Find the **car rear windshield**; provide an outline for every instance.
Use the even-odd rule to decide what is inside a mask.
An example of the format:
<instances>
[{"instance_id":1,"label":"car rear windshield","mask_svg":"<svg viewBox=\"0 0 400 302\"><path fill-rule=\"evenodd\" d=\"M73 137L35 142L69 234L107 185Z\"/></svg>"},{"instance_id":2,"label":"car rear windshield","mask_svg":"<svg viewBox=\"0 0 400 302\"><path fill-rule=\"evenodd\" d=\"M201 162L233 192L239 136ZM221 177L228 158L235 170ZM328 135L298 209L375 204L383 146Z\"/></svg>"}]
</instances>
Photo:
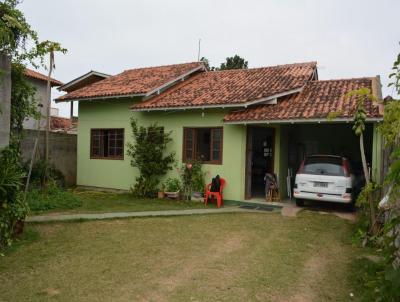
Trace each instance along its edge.
<instances>
[{"instance_id":1,"label":"car rear windshield","mask_svg":"<svg viewBox=\"0 0 400 302\"><path fill-rule=\"evenodd\" d=\"M344 176L344 170L342 166L342 158L338 157L324 157L310 157L306 158L302 172L304 174L324 175L339 176Z\"/></svg>"}]
</instances>

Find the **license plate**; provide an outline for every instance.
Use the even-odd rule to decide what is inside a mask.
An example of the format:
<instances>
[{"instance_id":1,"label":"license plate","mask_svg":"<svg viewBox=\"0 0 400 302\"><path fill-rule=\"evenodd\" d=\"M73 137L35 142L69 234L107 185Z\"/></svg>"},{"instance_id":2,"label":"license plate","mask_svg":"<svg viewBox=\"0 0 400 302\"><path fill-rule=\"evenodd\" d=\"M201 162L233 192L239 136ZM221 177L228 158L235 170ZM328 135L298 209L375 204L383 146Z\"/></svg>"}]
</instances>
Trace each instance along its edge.
<instances>
[{"instance_id":1,"label":"license plate","mask_svg":"<svg viewBox=\"0 0 400 302\"><path fill-rule=\"evenodd\" d=\"M320 187L324 188L328 187L328 183L324 182L314 182L314 187Z\"/></svg>"}]
</instances>

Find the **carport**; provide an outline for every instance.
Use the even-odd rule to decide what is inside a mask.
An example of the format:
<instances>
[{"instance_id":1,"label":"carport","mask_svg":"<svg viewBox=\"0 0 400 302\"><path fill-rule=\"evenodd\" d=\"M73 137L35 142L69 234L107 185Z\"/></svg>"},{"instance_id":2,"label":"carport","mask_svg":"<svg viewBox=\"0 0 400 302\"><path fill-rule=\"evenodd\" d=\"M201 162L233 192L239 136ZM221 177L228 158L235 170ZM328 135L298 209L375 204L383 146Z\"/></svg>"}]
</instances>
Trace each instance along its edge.
<instances>
[{"instance_id":1,"label":"carport","mask_svg":"<svg viewBox=\"0 0 400 302\"><path fill-rule=\"evenodd\" d=\"M290 185L292 187L296 173L302 161L306 156L319 154L328 155L339 155L347 158L350 160L354 173L359 179L363 179L362 163L361 158L359 138L352 129L353 123L349 122L340 123L326 122L318 123L303 123L284 125L280 125L280 155L277 159L279 162L279 177L282 197L289 197L290 193L286 186ZM364 146L366 158L370 173L375 181L380 182L381 178L381 157L382 157L380 136L377 130L377 124L371 123L367 123L364 135Z\"/></svg>"},{"instance_id":2,"label":"carport","mask_svg":"<svg viewBox=\"0 0 400 302\"><path fill-rule=\"evenodd\" d=\"M311 81L303 88L301 92L278 98L275 104L263 104L231 112L224 117L224 124L240 124L247 127L245 190L245 199L262 197L262 178L265 173L274 173L278 180L281 199L287 198L291 192L288 188L294 181L295 175L301 163L305 156L318 154L343 156L348 158L353 166L354 172L362 176L362 170L359 138L352 129L353 125L353 116L358 104L356 97L346 97L348 92L362 88L368 88L377 98L381 99L380 85L379 78L361 78L355 79L320 81ZM366 128L364 134L364 147L367 161L372 179L380 184L382 178L382 153L383 146L381 137L378 131L378 124L383 118L383 106L366 99L364 103L366 114ZM334 119L328 119L329 113L337 113Z\"/></svg>"}]
</instances>

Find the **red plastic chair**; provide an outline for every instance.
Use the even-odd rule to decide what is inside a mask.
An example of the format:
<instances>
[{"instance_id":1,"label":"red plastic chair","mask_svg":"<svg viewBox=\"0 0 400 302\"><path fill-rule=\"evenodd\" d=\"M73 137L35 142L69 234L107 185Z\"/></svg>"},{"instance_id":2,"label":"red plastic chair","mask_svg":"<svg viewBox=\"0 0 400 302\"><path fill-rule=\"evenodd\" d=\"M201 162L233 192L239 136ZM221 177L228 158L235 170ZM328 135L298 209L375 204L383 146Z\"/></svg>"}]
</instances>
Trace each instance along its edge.
<instances>
[{"instance_id":1,"label":"red plastic chair","mask_svg":"<svg viewBox=\"0 0 400 302\"><path fill-rule=\"evenodd\" d=\"M205 206L206 206L210 197L211 197L213 201L215 197L217 201L217 206L219 209L222 205L223 207L223 188L224 188L226 184L226 180L222 178L220 178L220 188L219 192L212 192L210 191L211 185L211 183L206 186L205 191L204 198L204 202Z\"/></svg>"}]
</instances>

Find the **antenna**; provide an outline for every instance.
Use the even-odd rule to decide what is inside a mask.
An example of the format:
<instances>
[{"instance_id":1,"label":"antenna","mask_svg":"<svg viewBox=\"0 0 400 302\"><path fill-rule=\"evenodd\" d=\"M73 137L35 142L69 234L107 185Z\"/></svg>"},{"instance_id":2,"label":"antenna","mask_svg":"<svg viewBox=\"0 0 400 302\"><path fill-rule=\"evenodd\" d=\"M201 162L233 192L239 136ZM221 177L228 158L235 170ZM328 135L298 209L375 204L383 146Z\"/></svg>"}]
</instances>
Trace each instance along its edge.
<instances>
[{"instance_id":1,"label":"antenna","mask_svg":"<svg viewBox=\"0 0 400 302\"><path fill-rule=\"evenodd\" d=\"M198 57L197 61L200 61L200 57L201 45L201 40L199 37L198 46Z\"/></svg>"}]
</instances>

